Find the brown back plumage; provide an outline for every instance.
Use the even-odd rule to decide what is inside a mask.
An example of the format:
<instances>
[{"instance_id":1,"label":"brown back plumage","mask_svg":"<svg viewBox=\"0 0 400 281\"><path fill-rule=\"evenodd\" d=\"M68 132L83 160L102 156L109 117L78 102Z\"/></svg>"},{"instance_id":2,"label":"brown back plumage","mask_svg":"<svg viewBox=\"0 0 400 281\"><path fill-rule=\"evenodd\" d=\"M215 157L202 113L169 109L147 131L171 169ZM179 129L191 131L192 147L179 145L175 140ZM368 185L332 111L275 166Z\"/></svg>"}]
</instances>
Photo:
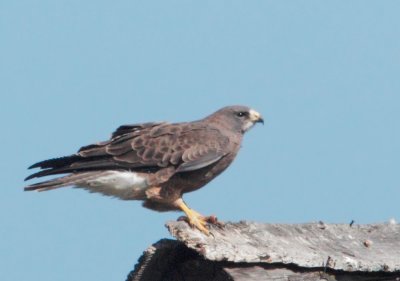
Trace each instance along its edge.
<instances>
[{"instance_id":1,"label":"brown back plumage","mask_svg":"<svg viewBox=\"0 0 400 281\"><path fill-rule=\"evenodd\" d=\"M83 147L75 155L47 160L34 164L29 168L38 168L45 169L27 177L26 180L49 175L98 170L125 170L153 172L170 165L175 166L181 172L190 170L221 158L226 153L222 150L230 140L226 137L221 135L217 129L208 126L203 122L173 124L163 123L149 123L120 126L113 134L111 140Z\"/></svg>"}]
</instances>

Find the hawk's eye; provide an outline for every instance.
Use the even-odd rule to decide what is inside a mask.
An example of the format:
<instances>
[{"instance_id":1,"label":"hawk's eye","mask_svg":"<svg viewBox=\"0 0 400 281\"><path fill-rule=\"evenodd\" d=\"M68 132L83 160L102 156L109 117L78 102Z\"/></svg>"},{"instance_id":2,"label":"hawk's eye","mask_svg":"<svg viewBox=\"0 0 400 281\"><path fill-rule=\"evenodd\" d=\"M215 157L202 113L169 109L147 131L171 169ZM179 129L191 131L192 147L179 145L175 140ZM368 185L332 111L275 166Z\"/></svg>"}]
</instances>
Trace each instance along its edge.
<instances>
[{"instance_id":1,"label":"hawk's eye","mask_svg":"<svg viewBox=\"0 0 400 281\"><path fill-rule=\"evenodd\" d=\"M247 112L238 112L237 115L239 117L243 117L247 115Z\"/></svg>"}]
</instances>

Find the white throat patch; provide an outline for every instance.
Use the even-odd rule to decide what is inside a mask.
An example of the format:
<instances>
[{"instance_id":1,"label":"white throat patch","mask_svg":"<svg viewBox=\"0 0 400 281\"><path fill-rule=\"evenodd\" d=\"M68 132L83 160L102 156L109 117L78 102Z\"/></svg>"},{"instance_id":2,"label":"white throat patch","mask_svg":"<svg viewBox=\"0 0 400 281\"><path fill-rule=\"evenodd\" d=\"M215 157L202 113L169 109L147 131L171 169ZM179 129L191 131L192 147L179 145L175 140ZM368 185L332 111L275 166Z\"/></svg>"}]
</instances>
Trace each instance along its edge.
<instances>
[{"instance_id":1,"label":"white throat patch","mask_svg":"<svg viewBox=\"0 0 400 281\"><path fill-rule=\"evenodd\" d=\"M252 128L255 124L254 122L249 120L250 121L248 121L244 124L242 128L244 132L245 132Z\"/></svg>"}]
</instances>

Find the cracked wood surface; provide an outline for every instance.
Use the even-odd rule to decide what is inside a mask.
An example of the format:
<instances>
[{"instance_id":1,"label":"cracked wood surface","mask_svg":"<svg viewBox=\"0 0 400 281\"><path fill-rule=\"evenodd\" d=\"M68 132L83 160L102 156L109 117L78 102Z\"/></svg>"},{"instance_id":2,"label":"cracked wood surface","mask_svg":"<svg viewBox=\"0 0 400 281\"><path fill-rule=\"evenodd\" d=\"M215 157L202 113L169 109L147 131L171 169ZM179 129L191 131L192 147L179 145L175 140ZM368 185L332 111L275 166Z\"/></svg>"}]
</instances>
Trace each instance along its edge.
<instances>
[{"instance_id":1,"label":"cracked wood surface","mask_svg":"<svg viewBox=\"0 0 400 281\"><path fill-rule=\"evenodd\" d=\"M166 226L174 237L178 240L163 239L152 245L147 249L139 260L134 269L128 276L127 281L257 281L263 280L274 281L315 281L319 280L336 281L400 281L400 225L395 223L363 225L331 224L318 223L296 224L266 224L250 222L227 223L221 228L214 226L210 229L211 235L207 236L195 229L190 228L185 222L168 222Z\"/></svg>"},{"instance_id":2,"label":"cracked wood surface","mask_svg":"<svg viewBox=\"0 0 400 281\"><path fill-rule=\"evenodd\" d=\"M309 268L324 267L334 270L372 272L382 271L387 272L400 272L400 224L377 224L359 225L312 223L302 224L267 224L252 222L226 223L222 228L211 226L211 235L207 236L196 230L191 228L184 222L168 222L166 225L172 235L187 246L211 261L225 261L237 263L270 263L293 264L300 267Z\"/></svg>"}]
</instances>

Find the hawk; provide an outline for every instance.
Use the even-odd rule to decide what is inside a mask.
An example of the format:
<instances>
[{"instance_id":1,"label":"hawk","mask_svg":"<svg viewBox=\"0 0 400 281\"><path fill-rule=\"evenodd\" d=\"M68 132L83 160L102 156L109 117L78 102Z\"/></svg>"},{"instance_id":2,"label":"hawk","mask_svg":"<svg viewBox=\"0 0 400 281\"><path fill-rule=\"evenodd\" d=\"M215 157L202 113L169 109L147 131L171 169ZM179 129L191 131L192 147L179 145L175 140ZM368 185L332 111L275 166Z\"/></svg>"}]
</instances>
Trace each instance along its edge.
<instances>
[{"instance_id":1,"label":"hawk","mask_svg":"<svg viewBox=\"0 0 400 281\"><path fill-rule=\"evenodd\" d=\"M28 168L40 168L41 170L29 176L25 180L53 175L66 174L60 177L37 183L25 187L25 191L45 191L68 186L72 186L109 196L113 196L125 200L142 200L144 207L158 211L182 210L186 215L189 224L208 235L207 218L187 206L181 197L185 193L194 191L204 186L227 168L235 158L241 145L243 135L257 122L263 123L262 115L246 106L227 106L198 121L171 124L166 122L133 124L120 126L112 135L109 140L82 147L77 153L68 156L46 160L34 164Z\"/></svg>"}]
</instances>

